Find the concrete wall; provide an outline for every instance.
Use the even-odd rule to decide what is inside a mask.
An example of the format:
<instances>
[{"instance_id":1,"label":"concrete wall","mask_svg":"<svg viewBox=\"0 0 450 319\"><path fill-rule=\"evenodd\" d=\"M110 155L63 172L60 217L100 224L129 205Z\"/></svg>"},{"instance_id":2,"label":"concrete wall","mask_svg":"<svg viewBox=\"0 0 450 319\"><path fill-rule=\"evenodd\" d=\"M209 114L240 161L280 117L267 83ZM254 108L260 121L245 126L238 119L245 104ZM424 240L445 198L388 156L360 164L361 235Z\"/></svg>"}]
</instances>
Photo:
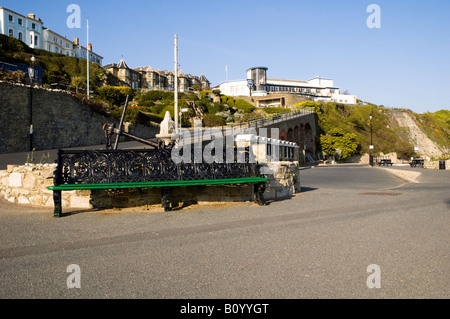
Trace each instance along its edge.
<instances>
[{"instance_id":1,"label":"concrete wall","mask_svg":"<svg viewBox=\"0 0 450 319\"><path fill-rule=\"evenodd\" d=\"M30 87L0 82L0 153L22 152L29 151L30 139L29 129L30 125L30 98L32 102L33 146L36 150L44 150L105 144L105 137L101 127L106 123L114 123L118 126L119 119L103 116L92 112L90 108L78 99L67 93L55 90L49 90L38 88L29 89ZM138 125L132 125L129 132L144 138L153 138L159 131L158 127Z\"/></svg>"}]
</instances>

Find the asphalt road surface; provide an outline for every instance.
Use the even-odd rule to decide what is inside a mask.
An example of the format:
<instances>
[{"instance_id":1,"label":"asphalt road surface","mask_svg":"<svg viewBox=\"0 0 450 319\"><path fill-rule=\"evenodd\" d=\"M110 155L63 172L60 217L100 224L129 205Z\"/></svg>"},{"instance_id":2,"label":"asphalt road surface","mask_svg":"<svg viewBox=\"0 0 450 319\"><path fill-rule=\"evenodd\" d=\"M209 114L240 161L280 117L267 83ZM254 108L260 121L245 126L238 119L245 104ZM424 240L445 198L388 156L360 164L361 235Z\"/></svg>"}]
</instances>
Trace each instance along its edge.
<instances>
[{"instance_id":1,"label":"asphalt road surface","mask_svg":"<svg viewBox=\"0 0 450 319\"><path fill-rule=\"evenodd\" d=\"M131 210L77 211L61 219L53 219L51 209L14 205L0 199L0 299L28 298L74 298L217 299L282 299L337 298L341 299L430 298L446 299L450 297L449 227L450 223L450 171L434 171L417 168L422 174L418 183L407 183L390 174L388 169L354 165L334 165L304 169L301 173L302 193L286 200L273 202L263 208L251 203L230 204L221 206L193 206L172 212Z\"/></svg>"}]
</instances>

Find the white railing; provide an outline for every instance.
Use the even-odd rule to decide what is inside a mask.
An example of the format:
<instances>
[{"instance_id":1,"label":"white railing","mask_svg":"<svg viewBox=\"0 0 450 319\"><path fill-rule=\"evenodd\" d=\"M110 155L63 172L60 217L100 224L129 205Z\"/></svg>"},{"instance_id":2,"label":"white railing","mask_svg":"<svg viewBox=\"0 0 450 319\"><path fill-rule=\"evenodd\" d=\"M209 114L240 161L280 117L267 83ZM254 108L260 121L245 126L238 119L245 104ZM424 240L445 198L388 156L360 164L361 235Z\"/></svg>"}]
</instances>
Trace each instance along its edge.
<instances>
[{"instance_id":1,"label":"white railing","mask_svg":"<svg viewBox=\"0 0 450 319\"><path fill-rule=\"evenodd\" d=\"M279 123L292 119L315 113L315 111L311 109L302 109L291 112L280 114L273 115L268 117L257 118L247 122L241 123L237 123L224 126L215 127L211 128L189 128L185 129L190 133L190 136L193 136L192 132L195 130L198 130L196 135L200 137L203 136L205 131L210 130L216 130L214 131L220 130L223 136L241 134L247 132L252 129L256 129ZM184 139L183 142L186 143L190 143L195 142L194 137L188 140Z\"/></svg>"}]
</instances>

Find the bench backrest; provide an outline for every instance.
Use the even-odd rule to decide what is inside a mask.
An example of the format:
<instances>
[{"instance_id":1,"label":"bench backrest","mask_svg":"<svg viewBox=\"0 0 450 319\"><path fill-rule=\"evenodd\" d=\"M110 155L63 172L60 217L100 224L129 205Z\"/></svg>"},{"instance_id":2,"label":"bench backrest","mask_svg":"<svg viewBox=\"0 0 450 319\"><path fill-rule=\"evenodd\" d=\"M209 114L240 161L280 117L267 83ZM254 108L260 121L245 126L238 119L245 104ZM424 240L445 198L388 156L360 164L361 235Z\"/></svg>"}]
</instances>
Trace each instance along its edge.
<instances>
[{"instance_id":1,"label":"bench backrest","mask_svg":"<svg viewBox=\"0 0 450 319\"><path fill-rule=\"evenodd\" d=\"M92 184L160 181L191 180L216 179L223 179L247 177L261 177L260 165L250 160L250 156L245 156L243 161L239 160L235 151L235 162L227 163L225 150L223 163L206 163L203 159L201 163L197 163L193 160L188 163L175 164L171 156L171 149L146 149L144 150L109 150L87 151L68 151L58 150L57 168L54 174L54 182L55 186L66 184Z\"/></svg>"}]
</instances>

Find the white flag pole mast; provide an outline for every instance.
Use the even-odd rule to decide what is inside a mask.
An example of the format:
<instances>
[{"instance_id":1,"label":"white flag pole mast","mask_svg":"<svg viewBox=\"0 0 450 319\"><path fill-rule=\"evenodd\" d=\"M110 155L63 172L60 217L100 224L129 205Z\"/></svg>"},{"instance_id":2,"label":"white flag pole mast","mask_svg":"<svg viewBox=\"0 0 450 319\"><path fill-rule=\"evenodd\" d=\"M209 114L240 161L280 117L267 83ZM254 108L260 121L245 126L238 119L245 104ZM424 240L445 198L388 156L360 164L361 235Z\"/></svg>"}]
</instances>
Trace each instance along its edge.
<instances>
[{"instance_id":1,"label":"white flag pole mast","mask_svg":"<svg viewBox=\"0 0 450 319\"><path fill-rule=\"evenodd\" d=\"M175 102L174 106L175 126L175 133L178 134L178 51L177 36L175 33L174 46L174 52L175 58L174 67L175 77L174 86Z\"/></svg>"},{"instance_id":2,"label":"white flag pole mast","mask_svg":"<svg viewBox=\"0 0 450 319\"><path fill-rule=\"evenodd\" d=\"M87 52L86 51L87 63L87 99L89 99L90 95L89 89L90 91L89 84L89 19L87 19L87 44L86 48Z\"/></svg>"},{"instance_id":3,"label":"white flag pole mast","mask_svg":"<svg viewBox=\"0 0 450 319\"><path fill-rule=\"evenodd\" d=\"M228 84L228 68L227 64L225 68L226 74L226 81Z\"/></svg>"}]
</instances>

